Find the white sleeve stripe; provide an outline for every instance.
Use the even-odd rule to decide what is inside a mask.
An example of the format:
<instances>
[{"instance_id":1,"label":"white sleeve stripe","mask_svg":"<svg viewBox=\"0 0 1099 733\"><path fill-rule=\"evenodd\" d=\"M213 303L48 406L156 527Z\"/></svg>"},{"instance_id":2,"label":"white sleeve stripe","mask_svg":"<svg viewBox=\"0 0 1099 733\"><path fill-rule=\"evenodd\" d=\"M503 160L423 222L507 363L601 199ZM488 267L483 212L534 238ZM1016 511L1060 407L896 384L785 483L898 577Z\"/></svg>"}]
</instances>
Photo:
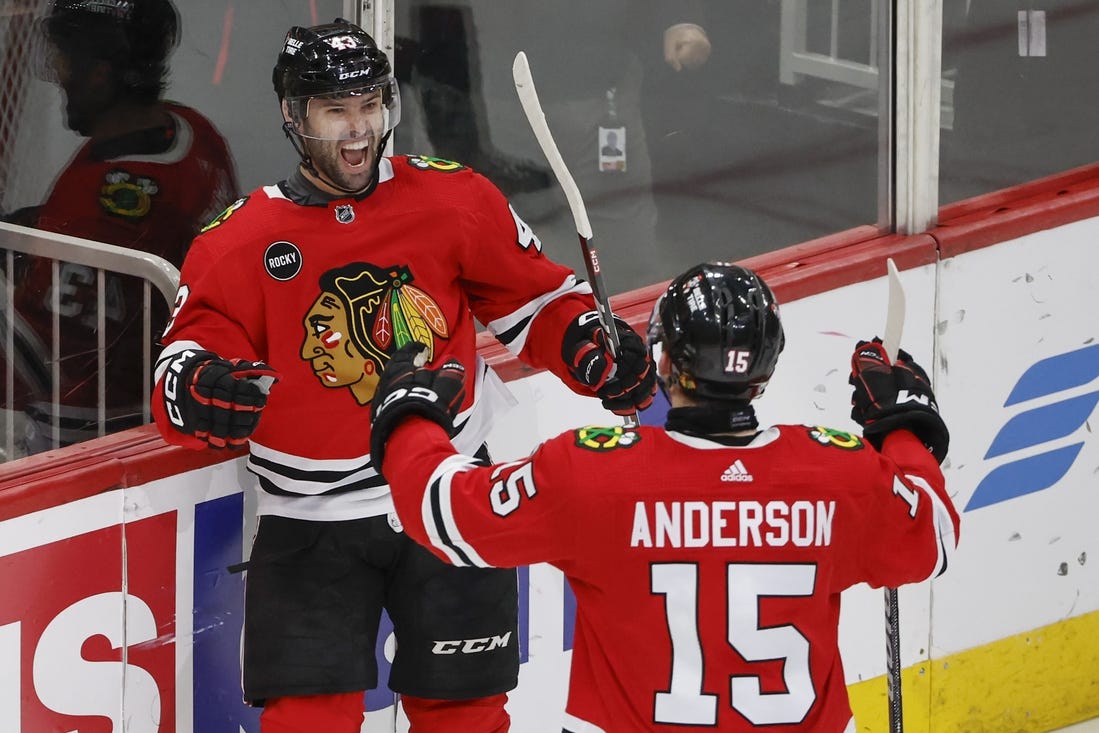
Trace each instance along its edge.
<instances>
[{"instance_id":1,"label":"white sleeve stripe","mask_svg":"<svg viewBox=\"0 0 1099 733\"><path fill-rule=\"evenodd\" d=\"M590 283L577 281L574 275L570 274L556 290L544 294L513 312L486 324L487 329L505 345L509 352L518 355L521 351L529 334L530 326L534 319L548 304L561 297L570 293L587 294L592 293Z\"/></svg>"},{"instance_id":2,"label":"white sleeve stripe","mask_svg":"<svg viewBox=\"0 0 1099 733\"><path fill-rule=\"evenodd\" d=\"M936 565L927 578L935 578L946 570L957 544L953 523L948 510L941 499L926 481L922 477L906 474L905 478L913 485L919 488L930 499L932 507L932 521L936 532L938 549Z\"/></svg>"},{"instance_id":3,"label":"white sleeve stripe","mask_svg":"<svg viewBox=\"0 0 1099 733\"><path fill-rule=\"evenodd\" d=\"M451 503L451 480L456 473L470 470L478 465L474 459L460 454L455 454L442 461L436 468L429 479L421 508L423 523L432 545L445 553L450 563L457 566L468 566L491 567L462 536L456 524Z\"/></svg>"}]
</instances>

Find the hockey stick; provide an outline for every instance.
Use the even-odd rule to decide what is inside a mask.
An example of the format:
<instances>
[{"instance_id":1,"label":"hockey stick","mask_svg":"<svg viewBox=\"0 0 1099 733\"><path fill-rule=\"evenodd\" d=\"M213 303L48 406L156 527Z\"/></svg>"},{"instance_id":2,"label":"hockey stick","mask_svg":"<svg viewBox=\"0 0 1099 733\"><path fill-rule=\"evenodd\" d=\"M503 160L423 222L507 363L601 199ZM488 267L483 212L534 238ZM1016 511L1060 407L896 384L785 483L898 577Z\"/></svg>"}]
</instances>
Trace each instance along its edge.
<instances>
[{"instance_id":1,"label":"hockey stick","mask_svg":"<svg viewBox=\"0 0 1099 733\"><path fill-rule=\"evenodd\" d=\"M593 236L586 210L580 191L566 165L553 138L539 101L526 54L520 50L513 61L513 78L518 96L532 130L565 195L574 220L601 326L607 335L612 356L616 356L620 347L619 337L615 326L596 248L592 242ZM639 425L638 413L634 412L625 417L626 428Z\"/></svg>"},{"instance_id":2,"label":"hockey stick","mask_svg":"<svg viewBox=\"0 0 1099 733\"><path fill-rule=\"evenodd\" d=\"M889 708L889 733L903 733L898 593L897 588L884 588L886 645L887 685ZM892 258L887 258L887 273L889 289L885 328L882 338L883 348L891 363L895 362L898 354L905 316L905 295L896 266Z\"/></svg>"},{"instance_id":3,"label":"hockey stick","mask_svg":"<svg viewBox=\"0 0 1099 733\"><path fill-rule=\"evenodd\" d=\"M888 283L889 287L885 329L883 336L883 347L891 362L897 358L900 339L903 332L906 305L905 296L897 268L892 258L887 258Z\"/></svg>"}]
</instances>

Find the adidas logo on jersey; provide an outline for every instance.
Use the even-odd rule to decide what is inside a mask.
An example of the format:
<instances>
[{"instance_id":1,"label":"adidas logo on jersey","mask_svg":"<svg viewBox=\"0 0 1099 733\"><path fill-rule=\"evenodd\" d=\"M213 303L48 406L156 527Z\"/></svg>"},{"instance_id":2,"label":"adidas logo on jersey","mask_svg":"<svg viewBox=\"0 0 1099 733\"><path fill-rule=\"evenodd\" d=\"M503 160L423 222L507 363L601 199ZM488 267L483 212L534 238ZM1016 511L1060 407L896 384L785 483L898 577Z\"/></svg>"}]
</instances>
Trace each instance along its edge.
<instances>
[{"instance_id":1,"label":"adidas logo on jersey","mask_svg":"<svg viewBox=\"0 0 1099 733\"><path fill-rule=\"evenodd\" d=\"M754 480L753 476L749 473L740 459L738 459L725 470L721 477L721 481L726 482L751 482Z\"/></svg>"}]
</instances>

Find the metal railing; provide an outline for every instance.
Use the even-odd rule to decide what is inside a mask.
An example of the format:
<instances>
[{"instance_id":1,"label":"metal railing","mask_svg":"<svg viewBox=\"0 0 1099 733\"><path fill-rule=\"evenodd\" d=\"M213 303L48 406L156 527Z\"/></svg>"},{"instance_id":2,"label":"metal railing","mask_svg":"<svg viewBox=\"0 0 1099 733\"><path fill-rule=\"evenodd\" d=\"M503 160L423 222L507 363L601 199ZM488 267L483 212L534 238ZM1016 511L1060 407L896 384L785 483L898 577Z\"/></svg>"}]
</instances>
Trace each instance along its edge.
<instances>
[{"instance_id":1,"label":"metal railing","mask_svg":"<svg viewBox=\"0 0 1099 733\"><path fill-rule=\"evenodd\" d=\"M871 60L876 59L878 38L875 31L878 27L878 3L871 3L871 17L867 19L866 29L870 46L867 60L843 59L839 49L839 27L842 0L831 0L827 53L808 51L808 0L782 0L781 7L780 51L780 82L792 86L800 75L840 82L868 90L878 90L878 67Z\"/></svg>"},{"instance_id":2,"label":"metal railing","mask_svg":"<svg viewBox=\"0 0 1099 733\"><path fill-rule=\"evenodd\" d=\"M1 321L0 347L6 357L2 377L6 395L10 397L15 393L15 369L17 361L17 338L37 338L47 356L43 369L48 372L52 387L51 436L54 448L61 444L60 406L61 402L61 331L60 324L61 262L90 268L95 273L97 358L97 401L96 410L97 436L106 435L107 415L107 351L108 273L136 277L143 281L142 317L143 333L142 354L118 354L123 359L141 359L143 379L143 421L150 422L149 405L152 387L154 337L153 330L153 291L158 292L170 309L175 299L179 278L179 269L162 258L142 251L6 223L0 221L0 249L3 253L0 289L4 313ZM8 281L9 274L17 272L17 253L51 261L50 311L53 324L49 334L35 333L16 310L16 288ZM16 411L5 405L0 426L4 432L2 447L5 461L15 457Z\"/></svg>"}]
</instances>

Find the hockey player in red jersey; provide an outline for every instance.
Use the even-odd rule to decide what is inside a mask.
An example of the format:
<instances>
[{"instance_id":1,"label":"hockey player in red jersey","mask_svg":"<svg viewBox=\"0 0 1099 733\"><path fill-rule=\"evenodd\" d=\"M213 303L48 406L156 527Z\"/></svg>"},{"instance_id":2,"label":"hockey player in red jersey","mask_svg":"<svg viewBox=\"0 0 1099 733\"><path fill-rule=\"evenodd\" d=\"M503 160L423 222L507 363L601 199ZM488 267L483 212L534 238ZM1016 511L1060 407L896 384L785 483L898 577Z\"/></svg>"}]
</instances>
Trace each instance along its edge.
<instances>
[{"instance_id":1,"label":"hockey player in red jersey","mask_svg":"<svg viewBox=\"0 0 1099 733\"><path fill-rule=\"evenodd\" d=\"M170 442L197 448L249 446L248 469L257 476L259 522L247 569L243 683L246 700L263 706L262 733L358 733L363 717L364 691L378 685L374 648L383 606L395 623L396 649L388 685L399 694L414 733L490 733L509 729L505 695L518 682L517 578L514 570L455 568L441 562L402 533L386 483L370 457L370 411L379 377L392 354L409 342L423 343L432 363L458 359L472 367L467 390L458 404L454 444L462 453L487 459L483 442L495 415L512 401L503 384L476 356L476 319L526 363L552 371L572 389L624 414L648 405L655 391L655 376L642 337L625 326L617 359L604 345L589 285L543 255L540 242L491 182L459 163L417 156L382 156L386 141L400 117L400 99L389 61L368 34L340 18L330 24L289 29L272 76L288 136L302 160L288 180L253 191L196 238L183 265L176 311L164 334L153 408L162 435ZM507 642L475 656L434 654L435 640L491 637Z\"/></svg>"},{"instance_id":2,"label":"hockey player in red jersey","mask_svg":"<svg viewBox=\"0 0 1099 733\"><path fill-rule=\"evenodd\" d=\"M57 177L44 203L9 216L14 223L148 252L180 266L187 246L199 230L239 195L234 163L222 136L197 110L162 99L168 71L167 60L179 37L178 13L170 0L53 0L41 26L50 58L44 67L64 93L66 126L87 139ZM148 376L142 362L144 330L143 285L137 278L108 274L105 282L104 332L99 328L95 269L61 261L55 289L51 260L29 257L17 267L15 301L17 316L25 321L18 338L16 393L4 403L32 415L23 450L35 452L97 436L100 336L106 345L106 433L144 423ZM59 404L54 404L51 342L55 315L59 323ZM164 327L169 309L157 301L154 307L154 334ZM54 441L53 422L58 421L59 440Z\"/></svg>"},{"instance_id":3,"label":"hockey player in red jersey","mask_svg":"<svg viewBox=\"0 0 1099 733\"><path fill-rule=\"evenodd\" d=\"M859 582L885 587L923 581L942 572L956 544L959 522L938 464L945 457L949 436L926 375L903 351L891 365L878 341L859 342L852 359L853 419L865 428L862 437L816 425L779 425L760 430L752 405L768 383L785 342L778 307L768 286L747 268L717 263L696 266L673 280L655 307L648 334L660 381L672 404L664 428L586 427L548 440L527 459L486 467L455 453L450 441L452 406L461 403L465 369L455 361L435 370L417 367L420 347L411 345L391 359L376 393L372 454L389 480L405 531L439 557L460 566L508 567L547 561L563 571L577 597L575 642L564 730L573 733L699 730L838 733L855 731L837 641L841 591Z\"/></svg>"}]
</instances>

